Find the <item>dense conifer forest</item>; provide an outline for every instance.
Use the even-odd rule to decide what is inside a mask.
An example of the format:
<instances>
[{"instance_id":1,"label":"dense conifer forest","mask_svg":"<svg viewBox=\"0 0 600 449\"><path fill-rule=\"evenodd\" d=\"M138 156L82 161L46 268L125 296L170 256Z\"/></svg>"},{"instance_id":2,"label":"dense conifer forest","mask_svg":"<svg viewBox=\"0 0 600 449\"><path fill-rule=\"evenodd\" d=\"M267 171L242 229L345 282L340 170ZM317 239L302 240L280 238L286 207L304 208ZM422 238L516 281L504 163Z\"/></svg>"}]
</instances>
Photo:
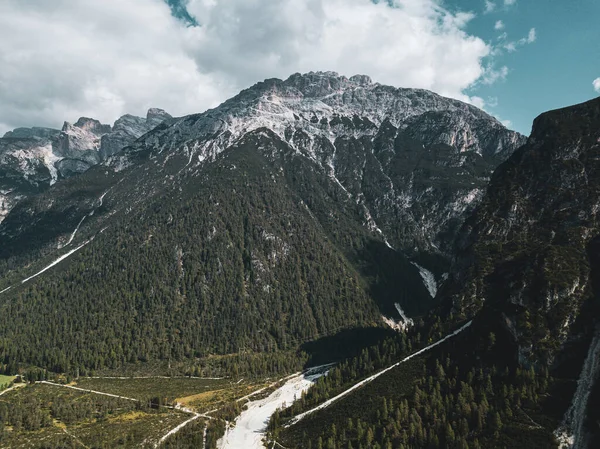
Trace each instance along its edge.
<instances>
[{"instance_id":1,"label":"dense conifer forest","mask_svg":"<svg viewBox=\"0 0 600 449\"><path fill-rule=\"evenodd\" d=\"M548 369L522 366L509 356L510 340L477 327L422 356L412 359L313 416L309 415L288 429L290 419L336 395L361 379L390 365L407 352L413 352L424 343L419 332L366 349L358 356L339 364L290 407L274 414L269 426L271 437L287 447L300 448L441 448L540 447L554 447L554 437L547 429L557 425L560 418L552 404L559 392L560 379L551 378ZM441 333L434 325L425 340L431 342Z\"/></svg>"}]
</instances>

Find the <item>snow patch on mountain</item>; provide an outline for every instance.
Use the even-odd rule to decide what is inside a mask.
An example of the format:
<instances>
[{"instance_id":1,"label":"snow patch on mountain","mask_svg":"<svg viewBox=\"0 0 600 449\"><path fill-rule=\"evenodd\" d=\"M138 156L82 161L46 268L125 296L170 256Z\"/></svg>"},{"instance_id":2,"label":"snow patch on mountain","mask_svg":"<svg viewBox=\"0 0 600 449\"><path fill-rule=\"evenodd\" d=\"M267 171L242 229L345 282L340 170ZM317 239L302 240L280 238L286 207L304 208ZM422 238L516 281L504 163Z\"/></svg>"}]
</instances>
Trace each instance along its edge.
<instances>
[{"instance_id":1,"label":"snow patch on mountain","mask_svg":"<svg viewBox=\"0 0 600 449\"><path fill-rule=\"evenodd\" d=\"M54 184L58 177L57 170L54 164L61 159L61 158L54 153L52 146L49 142L44 145L40 146L34 146L30 148L17 150L11 153L11 154L17 161L25 179L28 179L36 174L40 166L44 167L49 171L51 179L50 181L50 185Z\"/></svg>"},{"instance_id":2,"label":"snow patch on mountain","mask_svg":"<svg viewBox=\"0 0 600 449\"><path fill-rule=\"evenodd\" d=\"M435 275L430 271L416 263L412 262L413 265L418 268L421 277L425 286L430 294L432 298L435 298L437 291L437 284L435 279Z\"/></svg>"},{"instance_id":3,"label":"snow patch on mountain","mask_svg":"<svg viewBox=\"0 0 600 449\"><path fill-rule=\"evenodd\" d=\"M395 303L394 305L399 314L403 321L406 327L409 327L414 325L414 321L410 318L408 318L401 307L399 303Z\"/></svg>"},{"instance_id":4,"label":"snow patch on mountain","mask_svg":"<svg viewBox=\"0 0 600 449\"><path fill-rule=\"evenodd\" d=\"M406 315L399 303L395 303L394 305L400 317L401 318L397 321L392 318L389 318L382 315L383 321L391 328L398 331L403 332L407 330L414 325L414 321Z\"/></svg>"},{"instance_id":5,"label":"snow patch on mountain","mask_svg":"<svg viewBox=\"0 0 600 449\"><path fill-rule=\"evenodd\" d=\"M80 221L72 233L68 241L65 245L66 246L70 245L75 237L75 236L81 225L87 216L84 216Z\"/></svg>"}]
</instances>

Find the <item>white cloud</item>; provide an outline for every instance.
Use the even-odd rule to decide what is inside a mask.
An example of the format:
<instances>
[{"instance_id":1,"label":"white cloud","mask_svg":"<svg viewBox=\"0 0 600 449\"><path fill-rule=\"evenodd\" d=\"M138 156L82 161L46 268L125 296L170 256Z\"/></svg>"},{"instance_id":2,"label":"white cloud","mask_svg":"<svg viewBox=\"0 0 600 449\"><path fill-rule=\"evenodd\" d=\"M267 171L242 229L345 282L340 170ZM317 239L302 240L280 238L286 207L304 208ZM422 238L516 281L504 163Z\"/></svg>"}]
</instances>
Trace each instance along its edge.
<instances>
[{"instance_id":1,"label":"white cloud","mask_svg":"<svg viewBox=\"0 0 600 449\"><path fill-rule=\"evenodd\" d=\"M286 77L297 71L334 70L346 75L366 73L376 81L397 86L427 88L445 95L483 105L483 100L465 94L465 90L489 76L483 62L492 49L483 40L466 32L464 27L474 16L468 13L452 13L442 7L440 0L395 0L392 4L367 0L282 0L275 2L252 0L189 0L188 10L202 26L188 27L171 17L169 7L161 0L79 0L75 2L64 0L3 0L0 4L0 130L17 126L60 126L63 120L74 120L83 114L110 122L123 113L143 114L149 106L162 107L177 115L203 111L259 80L272 77Z\"/></svg>"},{"instance_id":2,"label":"white cloud","mask_svg":"<svg viewBox=\"0 0 600 449\"><path fill-rule=\"evenodd\" d=\"M516 41L507 42L503 44L503 48L511 53L515 51L520 47L529 44L533 43L537 40L537 36L535 28L531 28L528 33L528 35Z\"/></svg>"},{"instance_id":3,"label":"white cloud","mask_svg":"<svg viewBox=\"0 0 600 449\"><path fill-rule=\"evenodd\" d=\"M506 32L502 32L497 38L498 41L503 41L507 39L508 37L508 33Z\"/></svg>"},{"instance_id":4,"label":"white cloud","mask_svg":"<svg viewBox=\"0 0 600 449\"><path fill-rule=\"evenodd\" d=\"M504 0L504 5L507 6L511 6L515 4L516 4L516 0Z\"/></svg>"},{"instance_id":5,"label":"white cloud","mask_svg":"<svg viewBox=\"0 0 600 449\"><path fill-rule=\"evenodd\" d=\"M504 29L505 26L502 20L497 20L494 27L495 30L500 30Z\"/></svg>"},{"instance_id":6,"label":"white cloud","mask_svg":"<svg viewBox=\"0 0 600 449\"><path fill-rule=\"evenodd\" d=\"M599 93L600 93L600 77L598 77L592 82L594 90Z\"/></svg>"},{"instance_id":7,"label":"white cloud","mask_svg":"<svg viewBox=\"0 0 600 449\"><path fill-rule=\"evenodd\" d=\"M496 4L493 2L489 0L485 0L484 7L484 13L490 13L496 10Z\"/></svg>"},{"instance_id":8,"label":"white cloud","mask_svg":"<svg viewBox=\"0 0 600 449\"><path fill-rule=\"evenodd\" d=\"M495 83L500 80L505 80L509 72L508 66L503 66L498 69L491 67L487 67L482 78L481 77L481 82L486 85L490 85Z\"/></svg>"},{"instance_id":9,"label":"white cloud","mask_svg":"<svg viewBox=\"0 0 600 449\"><path fill-rule=\"evenodd\" d=\"M511 120L501 120L501 122L505 127L510 129L511 128L513 124Z\"/></svg>"},{"instance_id":10,"label":"white cloud","mask_svg":"<svg viewBox=\"0 0 600 449\"><path fill-rule=\"evenodd\" d=\"M482 98L478 96L471 96L468 98L468 102L477 107L481 109L483 109L486 105L485 100Z\"/></svg>"},{"instance_id":11,"label":"white cloud","mask_svg":"<svg viewBox=\"0 0 600 449\"><path fill-rule=\"evenodd\" d=\"M499 104L498 99L497 97L488 97L486 101L486 106L490 107L491 108L496 108L498 105Z\"/></svg>"},{"instance_id":12,"label":"white cloud","mask_svg":"<svg viewBox=\"0 0 600 449\"><path fill-rule=\"evenodd\" d=\"M126 111L143 115L149 106L163 107L177 113L189 112L215 104L221 97L221 88L219 80L202 73L186 50L187 43L192 37L194 30L187 28L171 17L169 8L160 0L102 0L55 1L33 0L25 2L18 0L3 0L0 4L0 102L0 128L37 125L60 127L63 120L75 121L81 115L96 117L105 122L111 122Z\"/></svg>"},{"instance_id":13,"label":"white cloud","mask_svg":"<svg viewBox=\"0 0 600 449\"><path fill-rule=\"evenodd\" d=\"M535 28L531 28L526 39L526 43L532 43L536 41L536 32Z\"/></svg>"}]
</instances>

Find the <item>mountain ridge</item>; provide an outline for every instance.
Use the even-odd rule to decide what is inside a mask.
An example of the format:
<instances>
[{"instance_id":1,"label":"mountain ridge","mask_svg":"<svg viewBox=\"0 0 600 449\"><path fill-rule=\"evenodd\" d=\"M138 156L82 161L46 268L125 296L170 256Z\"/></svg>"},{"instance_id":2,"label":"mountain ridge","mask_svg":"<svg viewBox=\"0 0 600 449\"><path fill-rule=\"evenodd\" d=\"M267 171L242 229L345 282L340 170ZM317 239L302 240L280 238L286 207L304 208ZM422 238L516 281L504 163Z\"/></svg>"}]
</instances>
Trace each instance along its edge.
<instances>
[{"instance_id":1,"label":"mountain ridge","mask_svg":"<svg viewBox=\"0 0 600 449\"><path fill-rule=\"evenodd\" d=\"M355 116L368 119L378 128L386 119L397 128L409 117L414 117L433 110L439 111L464 112L473 122L484 118L496 129L506 129L497 119L471 105L421 89L396 88L372 82L368 76L358 75L348 78L333 72L310 72L306 74L295 74L284 80L273 78L255 84L214 108L204 112L177 119L175 124L181 136L169 142L161 142L169 131L160 129L138 144L144 146L155 146L164 149L167 144L172 148L194 138L230 132L232 136L223 136L228 144L245 132L265 126L285 138L286 129L300 122L304 129L316 134L333 139L345 131L341 116L351 119ZM479 144L478 140L469 135L475 132L465 128L465 135L443 140L444 143L454 144L463 151ZM524 140L523 136L515 132L508 132L505 140L515 147ZM477 149L488 157L502 152L504 141L497 142L497 147L487 151ZM367 133L374 128L368 123L364 123L362 132ZM204 159L212 153L199 156Z\"/></svg>"},{"instance_id":2,"label":"mountain ridge","mask_svg":"<svg viewBox=\"0 0 600 449\"><path fill-rule=\"evenodd\" d=\"M17 202L30 195L44 191L59 180L82 173L123 148L171 116L161 109L151 108L145 118L126 115L116 121L114 127L102 124L96 119L81 117L73 124L65 121L61 130L49 128L19 128L7 132L0 140L0 171L2 175L0 183L0 222L4 219Z\"/></svg>"}]
</instances>

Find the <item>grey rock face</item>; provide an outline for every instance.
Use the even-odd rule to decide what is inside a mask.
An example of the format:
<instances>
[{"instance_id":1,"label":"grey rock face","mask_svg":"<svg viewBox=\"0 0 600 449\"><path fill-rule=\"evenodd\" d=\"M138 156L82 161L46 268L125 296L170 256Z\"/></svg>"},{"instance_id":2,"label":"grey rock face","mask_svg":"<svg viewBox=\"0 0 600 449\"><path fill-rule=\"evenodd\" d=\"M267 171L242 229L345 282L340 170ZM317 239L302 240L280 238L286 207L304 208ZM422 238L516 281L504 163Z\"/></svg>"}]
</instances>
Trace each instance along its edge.
<instances>
[{"instance_id":1,"label":"grey rock face","mask_svg":"<svg viewBox=\"0 0 600 449\"><path fill-rule=\"evenodd\" d=\"M67 178L84 172L94 165L80 159L65 158L60 160L55 163L55 167L63 178Z\"/></svg>"},{"instance_id":2,"label":"grey rock face","mask_svg":"<svg viewBox=\"0 0 600 449\"><path fill-rule=\"evenodd\" d=\"M154 108L149 110L146 118L125 115L116 121L113 127L101 123L94 119L83 117L73 124L65 122L61 130L35 127L31 128L18 128L5 134L0 140L0 184L0 222L17 202L28 195L42 191L61 179L82 173L123 148L171 116L161 109Z\"/></svg>"},{"instance_id":3,"label":"grey rock face","mask_svg":"<svg viewBox=\"0 0 600 449\"><path fill-rule=\"evenodd\" d=\"M59 159L52 152L52 140L60 131L36 128L21 128L7 134L0 141L0 223L19 200L28 195L36 193L55 182L58 177L57 171L53 164Z\"/></svg>"},{"instance_id":4,"label":"grey rock face","mask_svg":"<svg viewBox=\"0 0 600 449\"><path fill-rule=\"evenodd\" d=\"M78 159L84 161L90 166L100 162L100 158L99 154L101 137L106 134L111 132L111 125L103 125L97 120L86 118L81 118L73 125L67 122L64 123L61 133L53 143L53 147L55 152L59 157L71 159Z\"/></svg>"},{"instance_id":5,"label":"grey rock face","mask_svg":"<svg viewBox=\"0 0 600 449\"><path fill-rule=\"evenodd\" d=\"M269 128L283 138L300 129L312 139L326 139L332 142L338 137L347 135L350 130L353 137L373 136L385 121L399 130L409 128L415 137L429 144L445 144L455 148L456 153L472 151L495 163L502 161L513 151L525 142L525 137L507 129L494 118L473 106L420 89L404 89L372 83L369 77L357 75L349 79L331 72L296 74L286 80L270 79L255 85L217 107L204 113L185 117L172 121L173 126L161 128L137 142L137 149L176 150L185 146L201 160L210 159L248 132L263 127ZM354 126L353 120L362 121L361 127Z\"/></svg>"},{"instance_id":6,"label":"grey rock face","mask_svg":"<svg viewBox=\"0 0 600 449\"><path fill-rule=\"evenodd\" d=\"M166 120L170 119L173 117L162 109L158 108L150 108L147 113L146 120L147 129L151 129L157 126Z\"/></svg>"},{"instance_id":7,"label":"grey rock face","mask_svg":"<svg viewBox=\"0 0 600 449\"><path fill-rule=\"evenodd\" d=\"M99 155L101 160L105 160L107 157L111 156L132 143L138 138L145 134L166 120L173 118L162 109L154 108L148 110L146 118L137 117L129 114L118 119L113 126L112 132L107 134L102 137Z\"/></svg>"}]
</instances>

